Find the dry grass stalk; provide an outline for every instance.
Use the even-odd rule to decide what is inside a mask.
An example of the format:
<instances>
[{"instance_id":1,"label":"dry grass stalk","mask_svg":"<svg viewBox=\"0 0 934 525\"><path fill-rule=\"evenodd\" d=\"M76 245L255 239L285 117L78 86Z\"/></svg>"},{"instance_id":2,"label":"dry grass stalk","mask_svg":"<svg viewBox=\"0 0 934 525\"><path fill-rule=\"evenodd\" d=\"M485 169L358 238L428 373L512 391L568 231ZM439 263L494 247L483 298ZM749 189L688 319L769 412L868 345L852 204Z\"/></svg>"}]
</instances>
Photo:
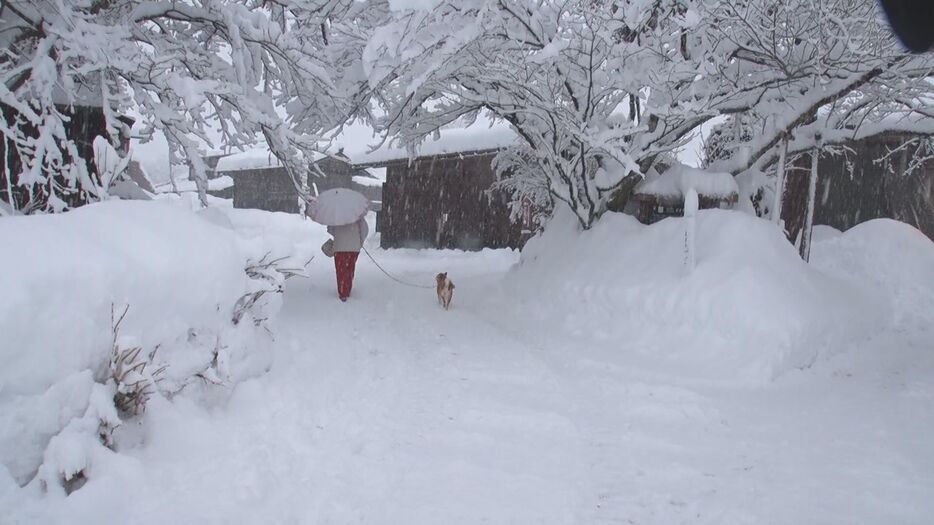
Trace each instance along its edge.
<instances>
[{"instance_id":1,"label":"dry grass stalk","mask_svg":"<svg viewBox=\"0 0 934 525\"><path fill-rule=\"evenodd\" d=\"M119 328L130 307L126 306L120 316L115 319L112 311L112 355L109 369L116 386L116 391L114 395L114 403L121 414L136 416L142 414L149 399L155 391L155 386L161 379L166 367L162 366L151 372L147 369L151 364L158 347L143 358L142 353L142 347L136 346L122 349L119 342Z\"/></svg>"}]
</instances>

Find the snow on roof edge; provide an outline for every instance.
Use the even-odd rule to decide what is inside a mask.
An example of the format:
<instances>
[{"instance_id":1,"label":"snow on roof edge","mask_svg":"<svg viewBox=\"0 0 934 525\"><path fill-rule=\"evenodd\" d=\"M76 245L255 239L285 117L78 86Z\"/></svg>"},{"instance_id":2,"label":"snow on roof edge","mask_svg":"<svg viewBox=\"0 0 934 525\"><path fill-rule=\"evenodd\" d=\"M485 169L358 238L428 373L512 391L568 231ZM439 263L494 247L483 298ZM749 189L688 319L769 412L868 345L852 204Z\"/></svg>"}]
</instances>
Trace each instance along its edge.
<instances>
[{"instance_id":1,"label":"snow on roof edge","mask_svg":"<svg viewBox=\"0 0 934 525\"><path fill-rule=\"evenodd\" d=\"M358 167L376 166L423 157L493 151L507 147L517 142L518 136L508 123L488 116L481 116L472 124L466 127L448 126L438 131L437 138L429 137L416 147L413 155L396 141L390 140L380 143L380 139L366 124L357 124L345 127L339 136L334 138L331 149L336 151L340 149L353 165ZM376 149L371 151L375 145Z\"/></svg>"},{"instance_id":2,"label":"snow on roof edge","mask_svg":"<svg viewBox=\"0 0 934 525\"><path fill-rule=\"evenodd\" d=\"M648 178L637 184L634 190L634 194L663 196L668 197L682 197L692 188L696 190L698 194L706 196L728 198L738 195L739 189L734 177L729 172L715 172L676 163L663 173L657 176Z\"/></svg>"}]
</instances>

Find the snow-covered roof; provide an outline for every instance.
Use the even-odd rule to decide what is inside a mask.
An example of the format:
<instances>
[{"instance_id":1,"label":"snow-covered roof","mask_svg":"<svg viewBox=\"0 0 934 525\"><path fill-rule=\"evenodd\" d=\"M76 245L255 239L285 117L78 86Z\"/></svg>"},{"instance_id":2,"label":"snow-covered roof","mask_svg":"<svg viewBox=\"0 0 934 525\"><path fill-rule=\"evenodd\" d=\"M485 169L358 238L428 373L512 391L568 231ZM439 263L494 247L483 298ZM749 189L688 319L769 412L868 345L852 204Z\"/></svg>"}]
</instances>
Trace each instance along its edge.
<instances>
[{"instance_id":1,"label":"snow-covered roof","mask_svg":"<svg viewBox=\"0 0 934 525\"><path fill-rule=\"evenodd\" d=\"M681 198L692 188L701 196L728 198L738 194L738 186L734 178L730 173L709 171L681 164L675 164L660 175L651 172L646 179L639 183L634 190L635 194L651 195Z\"/></svg>"},{"instance_id":2,"label":"snow-covered roof","mask_svg":"<svg viewBox=\"0 0 934 525\"><path fill-rule=\"evenodd\" d=\"M231 187L235 184L233 178L229 176L222 176L208 180L208 191L220 191ZM185 178L176 180L176 188L181 192L197 191L197 186L195 181ZM175 190L170 182L165 182L155 187L157 193L169 193Z\"/></svg>"},{"instance_id":3,"label":"snow-covered roof","mask_svg":"<svg viewBox=\"0 0 934 525\"><path fill-rule=\"evenodd\" d=\"M415 155L419 157L493 150L508 146L517 140L517 135L507 123L495 120L483 114L470 126L452 125L441 129L437 136L426 139L418 148ZM406 149L393 140L388 140L380 144L381 139L368 124L357 121L343 127L326 145L327 154L339 158L343 155L352 165L380 165L410 158ZM215 168L216 172L224 172L281 167L279 160L264 146L241 152L235 152L222 157ZM315 156L314 161L318 161L326 155L322 154ZM223 154L214 149L212 156Z\"/></svg>"},{"instance_id":4,"label":"snow-covered roof","mask_svg":"<svg viewBox=\"0 0 934 525\"><path fill-rule=\"evenodd\" d=\"M215 170L221 172L237 171L251 169L258 169L274 167L281 167L279 160L266 148L255 149L234 153L223 157L218 160Z\"/></svg>"},{"instance_id":5,"label":"snow-covered roof","mask_svg":"<svg viewBox=\"0 0 934 525\"><path fill-rule=\"evenodd\" d=\"M352 181L362 186L381 186L384 181L373 177L361 176L353 176Z\"/></svg>"},{"instance_id":6,"label":"snow-covered roof","mask_svg":"<svg viewBox=\"0 0 934 525\"><path fill-rule=\"evenodd\" d=\"M208 180L208 188L212 191L216 191L226 189L231 187L234 185L234 181L232 177L224 175L213 179Z\"/></svg>"},{"instance_id":7,"label":"snow-covered roof","mask_svg":"<svg viewBox=\"0 0 934 525\"><path fill-rule=\"evenodd\" d=\"M417 157L473 152L499 149L513 144L517 139L517 135L508 124L502 121L495 121L489 117L481 115L472 125L459 127L455 125L442 128L436 137L429 137L418 148L416 152ZM343 148L343 153L354 165L376 165L408 159L409 155L405 148L399 145L396 141L388 140L380 145L380 139L367 124L356 122L347 126L332 141L329 151L337 152Z\"/></svg>"},{"instance_id":8,"label":"snow-covered roof","mask_svg":"<svg viewBox=\"0 0 934 525\"><path fill-rule=\"evenodd\" d=\"M230 154L219 159L215 171L220 172L227 172L256 169L261 169L281 167L282 165L278 158L277 159L267 147L260 147ZM315 162L325 155L319 155L314 158Z\"/></svg>"}]
</instances>

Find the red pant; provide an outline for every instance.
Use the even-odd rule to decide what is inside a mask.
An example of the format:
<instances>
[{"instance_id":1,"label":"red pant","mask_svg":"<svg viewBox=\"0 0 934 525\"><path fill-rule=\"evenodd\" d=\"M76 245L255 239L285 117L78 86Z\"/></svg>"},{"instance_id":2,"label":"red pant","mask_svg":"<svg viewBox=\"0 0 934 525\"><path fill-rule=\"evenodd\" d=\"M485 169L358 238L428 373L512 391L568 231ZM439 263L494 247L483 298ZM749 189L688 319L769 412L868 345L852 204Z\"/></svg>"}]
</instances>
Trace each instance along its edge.
<instances>
[{"instance_id":1,"label":"red pant","mask_svg":"<svg viewBox=\"0 0 934 525\"><path fill-rule=\"evenodd\" d=\"M357 252L334 252L334 258L337 281L338 295L343 301L350 296L354 276L355 266L359 253Z\"/></svg>"}]
</instances>

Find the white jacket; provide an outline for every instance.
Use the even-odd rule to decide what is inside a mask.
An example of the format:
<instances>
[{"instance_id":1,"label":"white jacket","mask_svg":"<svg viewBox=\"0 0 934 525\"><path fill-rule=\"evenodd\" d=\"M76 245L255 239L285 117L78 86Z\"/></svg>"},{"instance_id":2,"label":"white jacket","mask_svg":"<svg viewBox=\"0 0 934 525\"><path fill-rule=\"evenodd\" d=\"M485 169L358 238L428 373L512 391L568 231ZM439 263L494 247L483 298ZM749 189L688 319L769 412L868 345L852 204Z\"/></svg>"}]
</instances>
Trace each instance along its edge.
<instances>
[{"instance_id":1,"label":"white jacket","mask_svg":"<svg viewBox=\"0 0 934 525\"><path fill-rule=\"evenodd\" d=\"M366 220L362 218L358 221L347 225L337 226L328 226L326 231L334 237L333 248L333 252L359 252L369 232Z\"/></svg>"}]
</instances>

